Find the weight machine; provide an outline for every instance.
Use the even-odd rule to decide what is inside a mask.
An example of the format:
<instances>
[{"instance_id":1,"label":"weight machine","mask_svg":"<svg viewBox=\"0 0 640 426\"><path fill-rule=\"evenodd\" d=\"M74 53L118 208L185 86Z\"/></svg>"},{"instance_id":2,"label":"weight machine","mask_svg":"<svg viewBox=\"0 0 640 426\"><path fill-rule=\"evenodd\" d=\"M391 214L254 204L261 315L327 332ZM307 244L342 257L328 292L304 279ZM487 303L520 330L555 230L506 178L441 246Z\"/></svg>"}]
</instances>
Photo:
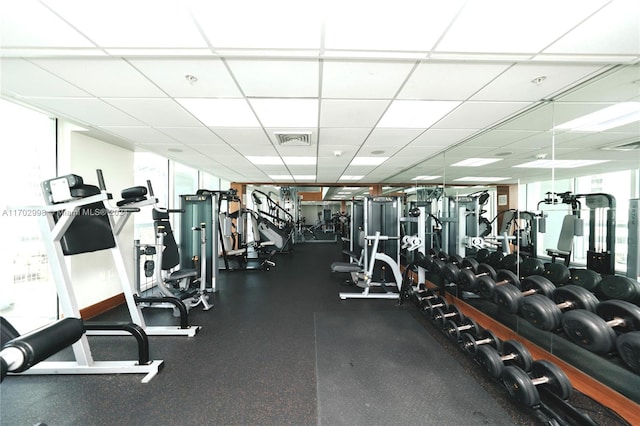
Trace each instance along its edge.
<instances>
[{"instance_id":1,"label":"weight machine","mask_svg":"<svg viewBox=\"0 0 640 426\"><path fill-rule=\"evenodd\" d=\"M251 195L258 218L258 231L265 240L272 241L275 248L281 253L293 251L293 236L295 229L295 221L293 215L277 203L267 194L258 190L253 190Z\"/></svg>"},{"instance_id":2,"label":"weight machine","mask_svg":"<svg viewBox=\"0 0 640 426\"><path fill-rule=\"evenodd\" d=\"M615 197L609 194L602 193L580 194L572 194L571 192L557 193L548 192L546 198L538 203L538 207L542 204L552 205L561 204L568 204L571 208L570 213L565 216L562 227L558 244L558 249L548 249L547 253L552 257L553 262L557 256L563 258L566 265L570 262L572 242L574 236L583 236L584 224L581 214L582 199L589 210L589 237L587 253L587 268L605 275L615 275L615 210L616 206ZM539 232L545 232L544 221Z\"/></svg>"},{"instance_id":3,"label":"weight machine","mask_svg":"<svg viewBox=\"0 0 640 426\"><path fill-rule=\"evenodd\" d=\"M99 187L84 184L83 178L76 175L67 175L42 182L41 186L45 202L44 206L30 207L31 211L38 212L39 225L57 291L62 314L66 318L81 318L65 256L104 250L110 251L124 290L126 301L135 307L131 287L116 235L122 228L123 222L116 223L113 214L106 208L104 202L112 198L106 191L102 172L97 170ZM143 383L149 382L160 370L163 365L162 360L108 361L94 361L86 334L77 332L70 341L75 361L42 361L20 374L144 374ZM139 349L143 350L148 343L147 334L144 329L144 321L139 310L135 308L132 314L133 324L114 324L94 327L99 331L116 331L119 335L123 331L137 338Z\"/></svg>"}]
</instances>

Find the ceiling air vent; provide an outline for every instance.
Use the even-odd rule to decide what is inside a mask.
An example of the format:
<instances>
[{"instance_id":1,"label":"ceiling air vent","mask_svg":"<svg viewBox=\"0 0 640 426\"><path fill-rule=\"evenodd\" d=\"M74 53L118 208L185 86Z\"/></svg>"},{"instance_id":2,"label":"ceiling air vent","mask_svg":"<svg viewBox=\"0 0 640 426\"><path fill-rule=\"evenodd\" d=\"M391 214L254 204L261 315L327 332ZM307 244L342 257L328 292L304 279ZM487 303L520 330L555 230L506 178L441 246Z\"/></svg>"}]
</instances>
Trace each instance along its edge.
<instances>
[{"instance_id":1,"label":"ceiling air vent","mask_svg":"<svg viewBox=\"0 0 640 426\"><path fill-rule=\"evenodd\" d=\"M638 149L640 149L640 140L632 142L601 148L602 150L613 151L630 151Z\"/></svg>"},{"instance_id":2,"label":"ceiling air vent","mask_svg":"<svg viewBox=\"0 0 640 426\"><path fill-rule=\"evenodd\" d=\"M311 146L311 132L285 133L281 133L275 132L276 137L279 145L286 146Z\"/></svg>"}]
</instances>

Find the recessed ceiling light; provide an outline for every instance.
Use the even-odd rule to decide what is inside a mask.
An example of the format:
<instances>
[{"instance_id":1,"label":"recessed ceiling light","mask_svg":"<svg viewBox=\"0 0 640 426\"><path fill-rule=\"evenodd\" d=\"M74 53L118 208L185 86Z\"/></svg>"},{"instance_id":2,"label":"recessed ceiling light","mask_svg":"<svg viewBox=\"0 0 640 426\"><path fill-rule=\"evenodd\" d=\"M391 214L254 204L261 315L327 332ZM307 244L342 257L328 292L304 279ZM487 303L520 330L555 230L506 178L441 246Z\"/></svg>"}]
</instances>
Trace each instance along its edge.
<instances>
[{"instance_id":1,"label":"recessed ceiling light","mask_svg":"<svg viewBox=\"0 0 640 426\"><path fill-rule=\"evenodd\" d=\"M590 132L599 132L634 122L640 121L640 102L622 102L564 123L557 125L555 129Z\"/></svg>"},{"instance_id":2,"label":"recessed ceiling light","mask_svg":"<svg viewBox=\"0 0 640 426\"><path fill-rule=\"evenodd\" d=\"M493 182L505 180L510 179L509 177L475 177L472 176L468 177L464 177L456 179L454 179L454 181L458 181L477 182Z\"/></svg>"},{"instance_id":3,"label":"recessed ceiling light","mask_svg":"<svg viewBox=\"0 0 640 426\"><path fill-rule=\"evenodd\" d=\"M606 162L609 160L551 160L540 159L533 161L513 166L513 167L526 168L574 168L587 166Z\"/></svg>"},{"instance_id":4,"label":"recessed ceiling light","mask_svg":"<svg viewBox=\"0 0 640 426\"><path fill-rule=\"evenodd\" d=\"M541 76L539 76L531 80L532 83L538 85L539 85L547 79L547 76L543 75Z\"/></svg>"},{"instance_id":5,"label":"recessed ceiling light","mask_svg":"<svg viewBox=\"0 0 640 426\"><path fill-rule=\"evenodd\" d=\"M194 84L199 80L194 75L188 74L186 76L185 74L185 78L190 84Z\"/></svg>"},{"instance_id":6,"label":"recessed ceiling light","mask_svg":"<svg viewBox=\"0 0 640 426\"><path fill-rule=\"evenodd\" d=\"M370 152L372 153L370 154L375 155L380 155L385 153L385 151L383 150L375 150Z\"/></svg>"},{"instance_id":7,"label":"recessed ceiling light","mask_svg":"<svg viewBox=\"0 0 640 426\"><path fill-rule=\"evenodd\" d=\"M292 177L296 180L314 180L316 179L316 175L295 175Z\"/></svg>"},{"instance_id":8,"label":"recessed ceiling light","mask_svg":"<svg viewBox=\"0 0 640 426\"><path fill-rule=\"evenodd\" d=\"M301 157L293 156L285 156L287 157L282 157L282 159L286 165L315 165L317 161L315 157L307 156L308 157L300 156Z\"/></svg>"},{"instance_id":9,"label":"recessed ceiling light","mask_svg":"<svg viewBox=\"0 0 640 426\"><path fill-rule=\"evenodd\" d=\"M245 156L245 158L254 164L259 165L283 165L282 159L277 156Z\"/></svg>"},{"instance_id":10,"label":"recessed ceiling light","mask_svg":"<svg viewBox=\"0 0 640 426\"><path fill-rule=\"evenodd\" d=\"M274 180L292 180L292 179L291 175L269 175L270 178Z\"/></svg>"},{"instance_id":11,"label":"recessed ceiling light","mask_svg":"<svg viewBox=\"0 0 640 426\"><path fill-rule=\"evenodd\" d=\"M359 180L363 178L365 176L349 175L342 175L339 180Z\"/></svg>"},{"instance_id":12,"label":"recessed ceiling light","mask_svg":"<svg viewBox=\"0 0 640 426\"><path fill-rule=\"evenodd\" d=\"M505 152L497 153L496 155L500 157L503 157L508 156L513 154L513 152L509 152L507 151Z\"/></svg>"},{"instance_id":13,"label":"recessed ceiling light","mask_svg":"<svg viewBox=\"0 0 640 426\"><path fill-rule=\"evenodd\" d=\"M411 179L412 180L434 180L439 178L442 176L431 176L426 175L422 176L417 176Z\"/></svg>"},{"instance_id":14,"label":"recessed ceiling light","mask_svg":"<svg viewBox=\"0 0 640 426\"><path fill-rule=\"evenodd\" d=\"M178 148L168 148L168 152L179 153L179 152L183 152L183 150Z\"/></svg>"},{"instance_id":15,"label":"recessed ceiling light","mask_svg":"<svg viewBox=\"0 0 640 426\"><path fill-rule=\"evenodd\" d=\"M468 159L460 161L451 165L451 166L464 167L477 167L497 162L502 160L498 158L468 158Z\"/></svg>"}]
</instances>

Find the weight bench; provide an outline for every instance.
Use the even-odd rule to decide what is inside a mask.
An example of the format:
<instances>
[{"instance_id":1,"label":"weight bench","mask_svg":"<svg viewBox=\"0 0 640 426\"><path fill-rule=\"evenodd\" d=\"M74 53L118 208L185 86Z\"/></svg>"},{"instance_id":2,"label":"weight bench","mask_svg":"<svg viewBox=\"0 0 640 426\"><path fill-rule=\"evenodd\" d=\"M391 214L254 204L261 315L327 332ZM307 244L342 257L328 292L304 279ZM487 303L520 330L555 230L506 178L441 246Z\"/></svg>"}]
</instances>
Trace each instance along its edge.
<instances>
[{"instance_id":1,"label":"weight bench","mask_svg":"<svg viewBox=\"0 0 640 426\"><path fill-rule=\"evenodd\" d=\"M331 272L342 273L349 273L351 276L351 280L347 280L347 283L357 284L359 281L359 274L364 273L364 256L365 238L364 231L359 231L359 244L363 248L359 254L349 250L343 250L342 253L348 256L351 260L350 262L333 262L330 266Z\"/></svg>"},{"instance_id":2,"label":"weight bench","mask_svg":"<svg viewBox=\"0 0 640 426\"><path fill-rule=\"evenodd\" d=\"M552 263L555 263L556 258L561 258L566 266L568 267L570 263L573 241L575 234L575 227L577 216L569 214L564 217L559 238L558 241L557 248L553 249L550 248L546 250L551 259Z\"/></svg>"}]
</instances>

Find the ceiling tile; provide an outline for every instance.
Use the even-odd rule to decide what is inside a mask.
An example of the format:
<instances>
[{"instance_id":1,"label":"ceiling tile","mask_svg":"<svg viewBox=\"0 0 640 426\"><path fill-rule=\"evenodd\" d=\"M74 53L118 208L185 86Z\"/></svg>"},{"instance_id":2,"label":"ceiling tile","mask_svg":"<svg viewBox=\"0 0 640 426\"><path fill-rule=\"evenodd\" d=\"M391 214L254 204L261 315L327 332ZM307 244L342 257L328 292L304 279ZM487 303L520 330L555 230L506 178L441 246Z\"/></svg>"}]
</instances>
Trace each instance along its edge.
<instances>
[{"instance_id":1,"label":"ceiling tile","mask_svg":"<svg viewBox=\"0 0 640 426\"><path fill-rule=\"evenodd\" d=\"M507 64L460 63L452 62L444 63L422 62L407 81L397 98L400 99L449 100L466 100L498 76L508 68Z\"/></svg>"},{"instance_id":2,"label":"ceiling tile","mask_svg":"<svg viewBox=\"0 0 640 426\"><path fill-rule=\"evenodd\" d=\"M325 49L389 51L429 51L440 37L464 2L459 0L443 2L428 2L421 0L396 0L391 7L372 7L368 1L336 1L322 2L328 6L325 21ZM354 30L354 25L357 21L357 30Z\"/></svg>"},{"instance_id":3,"label":"ceiling tile","mask_svg":"<svg viewBox=\"0 0 640 426\"><path fill-rule=\"evenodd\" d=\"M375 128L366 142L366 147L376 147L376 149L380 149L380 147L401 147L407 144L419 135L424 129L397 129Z\"/></svg>"},{"instance_id":4,"label":"ceiling tile","mask_svg":"<svg viewBox=\"0 0 640 426\"><path fill-rule=\"evenodd\" d=\"M319 64L318 60L235 60L231 59L226 62L246 97L269 97L276 98L281 97L285 98L294 97L318 97L318 86Z\"/></svg>"},{"instance_id":5,"label":"ceiling tile","mask_svg":"<svg viewBox=\"0 0 640 426\"><path fill-rule=\"evenodd\" d=\"M604 69L599 65L582 65L526 63L527 64L516 64L486 86L472 97L471 100L485 100L489 101L502 100L525 101L538 101L544 99L550 99L555 94L565 89L578 81L584 80ZM537 83L537 78L544 78L543 82Z\"/></svg>"},{"instance_id":6,"label":"ceiling tile","mask_svg":"<svg viewBox=\"0 0 640 426\"><path fill-rule=\"evenodd\" d=\"M245 99L222 99L218 98L214 99L208 98L177 98L176 100L186 109L206 126L211 127L261 127L249 105Z\"/></svg>"},{"instance_id":7,"label":"ceiling tile","mask_svg":"<svg viewBox=\"0 0 640 426\"><path fill-rule=\"evenodd\" d=\"M22 59L18 59L0 58L0 88L3 93L9 93L20 98L29 97L90 97L88 93L78 88L54 75L27 61Z\"/></svg>"},{"instance_id":8,"label":"ceiling tile","mask_svg":"<svg viewBox=\"0 0 640 426\"><path fill-rule=\"evenodd\" d=\"M372 99L392 99L396 94L406 79L413 66L413 63L395 62L368 62L325 60L322 73L322 98L333 98L340 99L349 98Z\"/></svg>"},{"instance_id":9,"label":"ceiling tile","mask_svg":"<svg viewBox=\"0 0 640 426\"><path fill-rule=\"evenodd\" d=\"M210 43L215 48L270 48L285 49L308 48L319 48L321 44L321 14L317 8L318 2L301 2L294 0L274 0L267 2L251 2L249 6L244 2L192 2L191 7L192 12Z\"/></svg>"},{"instance_id":10,"label":"ceiling tile","mask_svg":"<svg viewBox=\"0 0 640 426\"><path fill-rule=\"evenodd\" d=\"M211 146L223 148L229 146L210 129L205 127L172 127L156 126L155 128L178 141L191 146L198 145Z\"/></svg>"},{"instance_id":11,"label":"ceiling tile","mask_svg":"<svg viewBox=\"0 0 640 426\"><path fill-rule=\"evenodd\" d=\"M266 145L273 146L262 128L211 128L215 133L226 142L232 146L241 145Z\"/></svg>"},{"instance_id":12,"label":"ceiling tile","mask_svg":"<svg viewBox=\"0 0 640 426\"><path fill-rule=\"evenodd\" d=\"M586 84L575 90L563 96L559 103L568 102L592 102L595 100L609 102L615 102L636 100L640 94L640 64L623 67L619 67L613 72L609 72L602 76L591 80Z\"/></svg>"},{"instance_id":13,"label":"ceiling tile","mask_svg":"<svg viewBox=\"0 0 640 426\"><path fill-rule=\"evenodd\" d=\"M56 75L70 83L98 97L162 97L167 96L123 59L117 59L107 58L103 59L33 59L32 62Z\"/></svg>"},{"instance_id":14,"label":"ceiling tile","mask_svg":"<svg viewBox=\"0 0 640 426\"><path fill-rule=\"evenodd\" d=\"M100 46L111 47L206 47L206 43L190 16L188 10L179 2L163 2L162 7L158 7L158 2L154 0L111 0L107 2L89 2L81 0L47 0L44 2L52 7L68 22Z\"/></svg>"},{"instance_id":15,"label":"ceiling tile","mask_svg":"<svg viewBox=\"0 0 640 426\"><path fill-rule=\"evenodd\" d=\"M170 59L134 59L128 61L169 96L190 98L211 97L240 98L242 95L221 59L216 58L188 59ZM185 77L188 75L196 77L197 81L191 82Z\"/></svg>"},{"instance_id":16,"label":"ceiling tile","mask_svg":"<svg viewBox=\"0 0 640 426\"><path fill-rule=\"evenodd\" d=\"M249 101L264 128L265 127L299 128L302 127L317 127L318 123L318 99L250 99Z\"/></svg>"},{"instance_id":17,"label":"ceiling tile","mask_svg":"<svg viewBox=\"0 0 640 426\"><path fill-rule=\"evenodd\" d=\"M389 101L383 100L322 100L321 104L320 127L364 127L371 128L376 124L389 104Z\"/></svg>"},{"instance_id":18,"label":"ceiling tile","mask_svg":"<svg viewBox=\"0 0 640 426\"><path fill-rule=\"evenodd\" d=\"M88 48L96 46L75 29L67 24L52 12L37 1L29 0L20 1L4 1L1 6L2 10L0 14L0 38L3 48L10 47L47 47L62 46L72 48Z\"/></svg>"},{"instance_id":19,"label":"ceiling tile","mask_svg":"<svg viewBox=\"0 0 640 426\"><path fill-rule=\"evenodd\" d=\"M176 140L175 140L153 128L149 127L136 127L106 126L100 126L101 130L120 136L136 144L163 144L176 145Z\"/></svg>"},{"instance_id":20,"label":"ceiling tile","mask_svg":"<svg viewBox=\"0 0 640 426\"><path fill-rule=\"evenodd\" d=\"M603 8L543 51L547 53L578 53L609 54L613 53L637 55L640 50L640 3L635 0L619 0L610 2Z\"/></svg>"},{"instance_id":21,"label":"ceiling tile","mask_svg":"<svg viewBox=\"0 0 640 426\"><path fill-rule=\"evenodd\" d=\"M153 98L140 99L122 98L104 98L104 101L112 105L122 111L151 126L202 126L202 124L177 103L173 99Z\"/></svg>"},{"instance_id":22,"label":"ceiling tile","mask_svg":"<svg viewBox=\"0 0 640 426\"><path fill-rule=\"evenodd\" d=\"M445 147L459 142L475 133L476 129L437 129L431 128L421 134L411 142L411 146L432 146Z\"/></svg>"},{"instance_id":23,"label":"ceiling tile","mask_svg":"<svg viewBox=\"0 0 640 426\"><path fill-rule=\"evenodd\" d=\"M491 127L491 125L497 124L512 115L526 108L530 104L523 102L466 102L434 124L434 128L439 129L473 129L478 130Z\"/></svg>"},{"instance_id":24,"label":"ceiling tile","mask_svg":"<svg viewBox=\"0 0 640 426\"><path fill-rule=\"evenodd\" d=\"M534 54L541 51L603 5L608 0L568 0L561 2L550 0L540 0L530 7L524 7L521 3L508 0L492 0L479 2L467 2L465 6L436 48L437 51L456 52L490 52L499 53L528 52Z\"/></svg>"},{"instance_id":25,"label":"ceiling tile","mask_svg":"<svg viewBox=\"0 0 640 426\"><path fill-rule=\"evenodd\" d=\"M68 119L73 122L79 121L81 124L99 126L138 126L143 124L141 122L98 99L88 98L46 98L44 99L33 99L32 102L36 105L48 110L58 112L58 116Z\"/></svg>"}]
</instances>

